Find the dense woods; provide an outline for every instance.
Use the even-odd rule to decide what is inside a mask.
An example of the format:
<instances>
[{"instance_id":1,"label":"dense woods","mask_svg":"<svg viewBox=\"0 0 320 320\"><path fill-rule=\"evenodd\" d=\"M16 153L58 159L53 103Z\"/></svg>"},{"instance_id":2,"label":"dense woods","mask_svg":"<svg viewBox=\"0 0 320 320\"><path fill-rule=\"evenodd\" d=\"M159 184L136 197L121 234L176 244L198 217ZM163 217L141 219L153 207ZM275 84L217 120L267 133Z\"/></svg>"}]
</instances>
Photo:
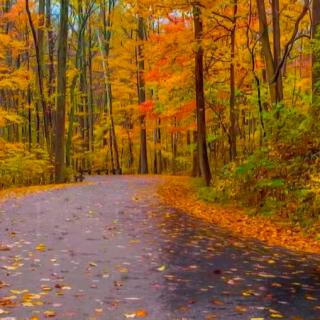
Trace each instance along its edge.
<instances>
[{"instance_id":1,"label":"dense woods","mask_svg":"<svg viewBox=\"0 0 320 320\"><path fill-rule=\"evenodd\" d=\"M202 188L203 197L214 201L239 200L246 204L253 204L265 213L277 211L299 222L308 223L318 216L320 201L318 193L319 172L320 100L320 2L315 0L226 0L222 1L84 0L5 0L0 5L0 183L2 188L10 186L69 181L80 173L105 174L137 173L174 174L190 174L201 177L210 188Z\"/></svg>"}]
</instances>

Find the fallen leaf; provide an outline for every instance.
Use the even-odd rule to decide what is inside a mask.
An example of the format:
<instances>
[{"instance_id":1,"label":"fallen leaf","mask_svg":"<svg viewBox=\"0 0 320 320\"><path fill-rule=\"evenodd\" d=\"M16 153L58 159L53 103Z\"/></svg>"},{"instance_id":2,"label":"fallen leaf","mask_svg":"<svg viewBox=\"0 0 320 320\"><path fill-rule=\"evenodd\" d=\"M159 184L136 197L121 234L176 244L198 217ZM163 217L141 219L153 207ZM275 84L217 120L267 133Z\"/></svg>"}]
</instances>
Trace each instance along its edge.
<instances>
[{"instance_id":1,"label":"fallen leaf","mask_svg":"<svg viewBox=\"0 0 320 320\"><path fill-rule=\"evenodd\" d=\"M160 266L162 267L157 268L158 271L162 272L166 270L166 266L164 265Z\"/></svg>"},{"instance_id":2,"label":"fallen leaf","mask_svg":"<svg viewBox=\"0 0 320 320\"><path fill-rule=\"evenodd\" d=\"M46 246L43 244L41 243L37 245L35 249L39 251L45 251L46 250Z\"/></svg>"}]
</instances>

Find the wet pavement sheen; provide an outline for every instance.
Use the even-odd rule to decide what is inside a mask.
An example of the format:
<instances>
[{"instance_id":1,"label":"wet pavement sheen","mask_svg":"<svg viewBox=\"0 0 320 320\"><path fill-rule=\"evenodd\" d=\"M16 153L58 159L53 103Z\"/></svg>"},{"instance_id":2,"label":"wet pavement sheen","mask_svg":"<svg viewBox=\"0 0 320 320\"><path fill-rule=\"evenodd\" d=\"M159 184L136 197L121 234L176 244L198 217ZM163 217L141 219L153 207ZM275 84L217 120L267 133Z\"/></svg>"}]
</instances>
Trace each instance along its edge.
<instances>
[{"instance_id":1,"label":"wet pavement sheen","mask_svg":"<svg viewBox=\"0 0 320 320\"><path fill-rule=\"evenodd\" d=\"M10 246L10 251L0 251L0 319L43 319L51 317L55 319L89 319L116 320L135 318L159 320L219 319L223 320L262 319L320 320L320 261L318 256L295 253L281 248L269 247L257 241L239 238L224 230L169 207L161 202L156 193L157 187L163 180L155 177L125 177L90 177L96 184L79 186L31 195L24 198L8 201L0 206L0 244Z\"/></svg>"}]
</instances>

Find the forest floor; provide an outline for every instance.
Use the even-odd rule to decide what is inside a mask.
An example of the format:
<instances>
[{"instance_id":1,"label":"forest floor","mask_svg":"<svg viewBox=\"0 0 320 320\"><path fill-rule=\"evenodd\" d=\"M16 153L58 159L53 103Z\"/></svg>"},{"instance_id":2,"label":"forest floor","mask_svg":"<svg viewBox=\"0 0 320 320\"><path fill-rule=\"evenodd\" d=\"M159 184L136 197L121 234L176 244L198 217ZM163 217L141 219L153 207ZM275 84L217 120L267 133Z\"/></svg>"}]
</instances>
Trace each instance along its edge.
<instances>
[{"instance_id":1,"label":"forest floor","mask_svg":"<svg viewBox=\"0 0 320 320\"><path fill-rule=\"evenodd\" d=\"M320 320L320 256L289 250L237 235L204 219L200 219L164 202L157 192L159 185L168 190L168 185L162 177L124 177L97 177L88 179L94 183L77 185L36 193L30 193L23 197L8 199L1 204L0 213L0 319L12 320L19 319L42 319L115 320L139 318L158 320L220 319L225 320L249 319L262 320L278 318L316 320Z\"/></svg>"},{"instance_id":2,"label":"forest floor","mask_svg":"<svg viewBox=\"0 0 320 320\"><path fill-rule=\"evenodd\" d=\"M165 202L174 207L185 211L194 216L207 221L211 223L227 229L234 234L256 239L265 242L270 245L281 246L289 249L320 254L320 240L317 240L315 232L308 232L297 225L293 225L289 220L276 214L270 217L265 217L257 215L250 215L246 213L245 209L231 205L221 205L203 201L198 197L196 188L192 178L184 177L175 177L175 179L168 179L165 184L160 185L159 192Z\"/></svg>"}]
</instances>

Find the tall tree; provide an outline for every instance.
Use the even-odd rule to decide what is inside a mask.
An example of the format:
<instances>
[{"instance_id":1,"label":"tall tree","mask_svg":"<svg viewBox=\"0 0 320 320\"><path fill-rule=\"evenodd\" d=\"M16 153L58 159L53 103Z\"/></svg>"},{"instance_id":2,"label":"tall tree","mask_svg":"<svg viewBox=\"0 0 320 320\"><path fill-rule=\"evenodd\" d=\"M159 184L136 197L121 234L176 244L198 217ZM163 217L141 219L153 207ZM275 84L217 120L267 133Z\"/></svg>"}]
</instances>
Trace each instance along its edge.
<instances>
[{"instance_id":1,"label":"tall tree","mask_svg":"<svg viewBox=\"0 0 320 320\"><path fill-rule=\"evenodd\" d=\"M199 163L202 177L204 178L206 184L209 185L212 177L211 174L207 150L206 129L206 113L205 108L204 85L203 60L204 55L204 51L202 45L203 29L203 25L201 13L201 8L199 3L193 5L194 28L195 38L197 44L195 58L195 75L196 97L197 132L198 148Z\"/></svg>"},{"instance_id":2,"label":"tall tree","mask_svg":"<svg viewBox=\"0 0 320 320\"><path fill-rule=\"evenodd\" d=\"M313 0L312 9L312 36L315 41L314 42L315 49L313 54L312 61L313 68L312 77L312 85L313 99L313 103L319 102L320 94L320 53L319 55L320 49L319 50L320 42L320 1L316 0Z\"/></svg>"},{"instance_id":3,"label":"tall tree","mask_svg":"<svg viewBox=\"0 0 320 320\"><path fill-rule=\"evenodd\" d=\"M141 105L146 102L145 81L144 74L145 70L144 53L144 47L143 43L145 40L145 30L144 21L143 17L139 16L138 19L138 40L139 42L137 50L137 64L138 68L137 77L138 101L140 106ZM141 174L148 174L147 144L146 118L144 114L140 114L140 149L139 172Z\"/></svg>"},{"instance_id":4,"label":"tall tree","mask_svg":"<svg viewBox=\"0 0 320 320\"><path fill-rule=\"evenodd\" d=\"M237 138L236 117L236 112L235 108L236 100L235 74L235 61L234 63L235 58L236 38L237 19L238 5L238 0L233 0L233 12L232 23L233 25L231 29L231 52L230 75L230 130L229 134L230 138L230 161L234 161L237 156Z\"/></svg>"},{"instance_id":5,"label":"tall tree","mask_svg":"<svg viewBox=\"0 0 320 320\"><path fill-rule=\"evenodd\" d=\"M35 49L37 66L37 78L38 92L40 104L42 108L43 114L44 131L47 148L48 153L51 154L51 141L50 132L49 115L45 96L44 87L44 79L43 56L43 49L40 48L43 46L43 30L39 31L38 36L35 27L32 17L29 5L29 0L26 0L25 5L28 19L32 35L34 45ZM44 7L40 9L41 14L44 10ZM39 42L39 34L40 36L41 42ZM42 2L41 6L45 4Z\"/></svg>"},{"instance_id":6,"label":"tall tree","mask_svg":"<svg viewBox=\"0 0 320 320\"><path fill-rule=\"evenodd\" d=\"M56 125L55 148L55 179L56 183L64 182L65 156L65 125L66 103L66 80L67 58L67 51L68 29L68 14L69 0L61 0L60 5L60 23L58 45L58 54L57 77L57 93L56 116Z\"/></svg>"},{"instance_id":7,"label":"tall tree","mask_svg":"<svg viewBox=\"0 0 320 320\"><path fill-rule=\"evenodd\" d=\"M265 4L265 0L257 0L257 5L259 21L260 30L260 34L262 46L263 55L265 60L267 79L269 86L272 104L276 104L278 102L277 91L277 87L275 82L273 81L275 73L275 66L269 36L269 27L267 19L266 9Z\"/></svg>"},{"instance_id":8,"label":"tall tree","mask_svg":"<svg viewBox=\"0 0 320 320\"><path fill-rule=\"evenodd\" d=\"M272 0L272 8L273 30L273 47L274 63L275 67L279 65L280 64L281 56L281 39L280 18L280 7L279 0ZM283 99L283 89L282 76L279 76L276 80L276 101L280 103Z\"/></svg>"}]
</instances>

